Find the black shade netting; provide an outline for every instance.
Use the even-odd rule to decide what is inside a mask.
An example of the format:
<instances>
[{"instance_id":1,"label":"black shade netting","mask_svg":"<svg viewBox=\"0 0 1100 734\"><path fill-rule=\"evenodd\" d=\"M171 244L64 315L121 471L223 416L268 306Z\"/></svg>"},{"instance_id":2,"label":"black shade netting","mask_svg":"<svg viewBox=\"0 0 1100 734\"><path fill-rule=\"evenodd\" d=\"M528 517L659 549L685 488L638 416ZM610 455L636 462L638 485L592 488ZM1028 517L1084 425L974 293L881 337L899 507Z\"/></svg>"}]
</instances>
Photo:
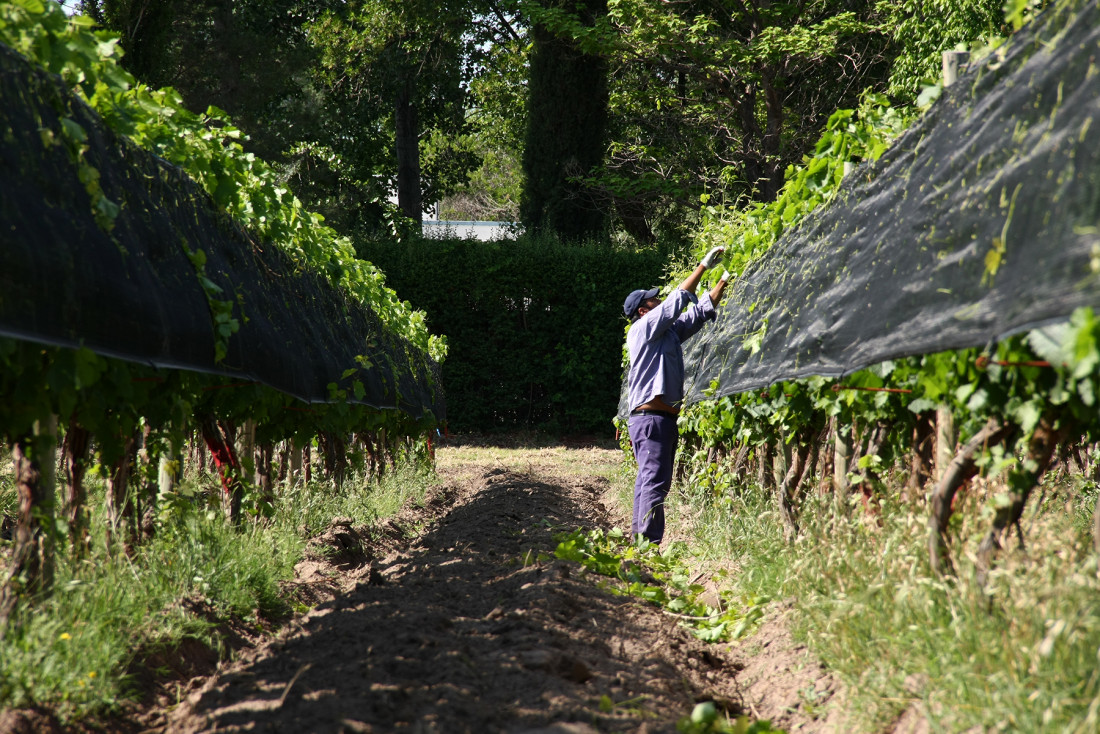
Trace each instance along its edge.
<instances>
[{"instance_id":1,"label":"black shade netting","mask_svg":"<svg viewBox=\"0 0 1100 734\"><path fill-rule=\"evenodd\" d=\"M904 133L877 162L864 164L851 173L832 202L789 233L729 287L717 319L685 345L687 403L763 387L779 381L815 375L840 376L888 359L984 345L1013 333L1067 318L1076 307L1100 305L1100 14L1094 1L1055 3L984 61L972 64L913 127Z\"/></svg>"},{"instance_id":2,"label":"black shade netting","mask_svg":"<svg viewBox=\"0 0 1100 734\"><path fill-rule=\"evenodd\" d=\"M41 70L0 44L0 243L0 335L65 347L86 347L100 354L159 367L205 372L261 383L309 403L330 402L330 382L348 390L349 401L380 409L397 409L419 418L430 413L443 420L444 408L436 364L410 342L386 327L379 315L315 273L297 266L278 247L258 241L216 207L206 193L179 169L116 134L58 78ZM91 196L78 177L78 166L63 135L62 118L78 123L87 136L82 161L98 170L102 193L122 208L109 231L96 222ZM214 312L187 250L205 252L205 275L222 290L214 298L231 302L240 330L229 338L225 358L216 362ZM348 378L342 377L363 356L371 365ZM359 380L366 392L359 400L352 396L351 380Z\"/></svg>"}]
</instances>

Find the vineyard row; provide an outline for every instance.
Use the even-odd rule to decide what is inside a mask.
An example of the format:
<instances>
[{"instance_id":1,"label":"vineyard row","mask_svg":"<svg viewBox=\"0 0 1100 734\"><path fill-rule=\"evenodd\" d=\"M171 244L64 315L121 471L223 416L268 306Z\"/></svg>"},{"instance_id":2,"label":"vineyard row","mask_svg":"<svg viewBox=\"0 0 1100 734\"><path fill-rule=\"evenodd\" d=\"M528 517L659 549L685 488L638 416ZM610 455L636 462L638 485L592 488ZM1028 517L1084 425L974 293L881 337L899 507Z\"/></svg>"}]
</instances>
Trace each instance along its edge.
<instances>
[{"instance_id":1,"label":"vineyard row","mask_svg":"<svg viewBox=\"0 0 1100 734\"><path fill-rule=\"evenodd\" d=\"M1097 349L1100 326L1089 309L1079 309L1068 323L1012 337L987 350L974 349L925 355L881 364L840 379L817 377L776 384L763 391L737 394L688 406L680 420L685 460L678 465L681 478L719 494L732 490L739 477L752 476L772 494L788 541L798 537L801 516L817 478L819 491L833 496L836 507L845 512L860 501L871 503L903 476L909 499L927 499L929 564L937 573L953 573L951 523L957 493L980 475L994 485L993 518L978 551L979 574L984 576L1014 529L1024 541L1020 521L1026 504L1052 466L1072 467L1091 481L1100 481L1094 448L1100 436L1097 406L1100 366ZM1100 508L1093 514L1095 545L1100 552Z\"/></svg>"},{"instance_id":2,"label":"vineyard row","mask_svg":"<svg viewBox=\"0 0 1100 734\"><path fill-rule=\"evenodd\" d=\"M315 463L327 480L339 485L351 467L378 479L401 453L430 451L431 414L419 421L397 411L381 411L343 401L348 391L330 385L335 402L309 405L260 384L227 381L223 376L159 369L99 356L89 351L49 347L4 338L0 342L0 393L9 397L0 409L0 430L12 453L18 508L10 563L0 593L0 630L18 601L49 593L57 551L64 545L77 558L89 552L87 479L90 472L103 479L108 551L130 553L157 530L157 502L175 496L186 462L200 471L211 464L218 475L228 520L240 526L247 516L262 520L276 501L276 482L287 479L310 481Z\"/></svg>"}]
</instances>

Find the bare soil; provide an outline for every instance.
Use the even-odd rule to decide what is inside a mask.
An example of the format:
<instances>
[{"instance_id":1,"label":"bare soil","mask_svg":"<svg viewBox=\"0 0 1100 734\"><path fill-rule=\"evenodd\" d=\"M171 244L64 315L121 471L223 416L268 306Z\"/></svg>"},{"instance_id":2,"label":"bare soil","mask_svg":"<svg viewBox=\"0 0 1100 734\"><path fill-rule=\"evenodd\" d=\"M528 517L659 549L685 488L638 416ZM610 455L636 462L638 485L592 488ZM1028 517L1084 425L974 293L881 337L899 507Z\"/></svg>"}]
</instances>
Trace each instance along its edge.
<instances>
[{"instance_id":1,"label":"bare soil","mask_svg":"<svg viewBox=\"0 0 1100 734\"><path fill-rule=\"evenodd\" d=\"M118 722L118 730L168 732L369 732L561 734L672 732L698 701L712 701L731 716L761 717L790 732L844 731L834 679L789 637L782 613L769 617L758 632L743 643L710 645L696 639L672 616L642 601L612 594L605 581L553 556L555 533L580 527L610 527L628 522L611 496L611 481L584 468L615 464L615 447L584 445L547 452L532 451L506 461L491 457L449 461L441 451L439 484L424 502L376 528L357 527L350 519L337 519L299 567L294 592L314 608L265 641L239 649L237 659L181 688L161 686L160 702Z\"/></svg>"}]
</instances>

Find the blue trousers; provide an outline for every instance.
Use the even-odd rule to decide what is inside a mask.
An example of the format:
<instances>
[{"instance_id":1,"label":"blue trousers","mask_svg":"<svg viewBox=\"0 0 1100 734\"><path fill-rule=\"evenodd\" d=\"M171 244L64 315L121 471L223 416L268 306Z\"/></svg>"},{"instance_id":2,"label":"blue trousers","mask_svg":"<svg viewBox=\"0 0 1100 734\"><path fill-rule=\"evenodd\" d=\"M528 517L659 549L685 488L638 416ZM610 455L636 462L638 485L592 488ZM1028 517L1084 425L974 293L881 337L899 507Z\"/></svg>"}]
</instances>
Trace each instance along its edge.
<instances>
[{"instance_id":1,"label":"blue trousers","mask_svg":"<svg viewBox=\"0 0 1100 734\"><path fill-rule=\"evenodd\" d=\"M640 534L658 545L663 537L665 525L664 503L672 484L673 468L678 437L677 417L670 415L641 415L629 417L628 430L638 469L634 492L633 515L631 531L633 538Z\"/></svg>"}]
</instances>

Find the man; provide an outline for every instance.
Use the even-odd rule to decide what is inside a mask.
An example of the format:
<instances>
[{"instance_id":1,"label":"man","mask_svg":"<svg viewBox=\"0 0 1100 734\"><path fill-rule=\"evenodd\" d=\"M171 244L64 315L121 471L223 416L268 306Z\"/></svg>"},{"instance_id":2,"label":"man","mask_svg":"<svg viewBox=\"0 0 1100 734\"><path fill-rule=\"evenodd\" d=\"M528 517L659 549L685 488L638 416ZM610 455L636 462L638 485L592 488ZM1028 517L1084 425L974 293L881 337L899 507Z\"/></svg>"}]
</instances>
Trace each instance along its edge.
<instances>
[{"instance_id":1,"label":"man","mask_svg":"<svg viewBox=\"0 0 1100 734\"><path fill-rule=\"evenodd\" d=\"M657 545L664 535L664 502L671 486L676 445L678 440L677 417L683 397L684 369L682 343L699 331L706 321L716 318L715 305L719 302L730 274L726 271L712 290L700 299L695 296L695 291L705 271L720 262L724 248L716 247L707 254L693 272L663 301L658 297L658 289L633 291L624 301L624 314L633 321L626 338L629 357L628 394L631 411L628 421L628 431L638 467L635 489L631 533L635 538L640 534Z\"/></svg>"}]
</instances>

